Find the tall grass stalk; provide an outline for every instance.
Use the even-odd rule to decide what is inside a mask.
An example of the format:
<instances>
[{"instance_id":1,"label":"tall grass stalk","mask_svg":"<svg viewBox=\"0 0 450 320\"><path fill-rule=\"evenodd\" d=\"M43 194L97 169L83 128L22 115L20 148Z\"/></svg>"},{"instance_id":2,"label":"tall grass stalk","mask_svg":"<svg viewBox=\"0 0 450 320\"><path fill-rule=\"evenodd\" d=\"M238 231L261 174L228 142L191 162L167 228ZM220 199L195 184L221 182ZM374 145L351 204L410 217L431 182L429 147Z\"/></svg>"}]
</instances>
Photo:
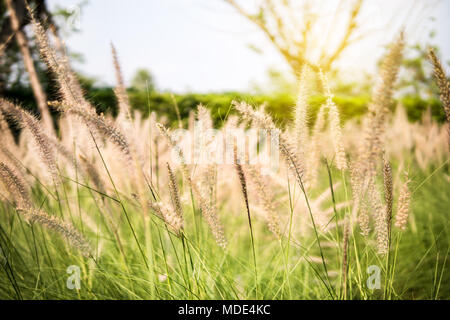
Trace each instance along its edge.
<instances>
[{"instance_id":1,"label":"tall grass stalk","mask_svg":"<svg viewBox=\"0 0 450 320\"><path fill-rule=\"evenodd\" d=\"M234 163L239 179L242 193L244 198L246 209L250 234L252 250L254 267L255 281L255 295L258 299L258 276L257 269L256 254L255 249L254 236L250 211L248 196L246 179L241 163L240 164L241 159L238 158L237 149L236 144L234 147Z\"/></svg>"}]
</instances>

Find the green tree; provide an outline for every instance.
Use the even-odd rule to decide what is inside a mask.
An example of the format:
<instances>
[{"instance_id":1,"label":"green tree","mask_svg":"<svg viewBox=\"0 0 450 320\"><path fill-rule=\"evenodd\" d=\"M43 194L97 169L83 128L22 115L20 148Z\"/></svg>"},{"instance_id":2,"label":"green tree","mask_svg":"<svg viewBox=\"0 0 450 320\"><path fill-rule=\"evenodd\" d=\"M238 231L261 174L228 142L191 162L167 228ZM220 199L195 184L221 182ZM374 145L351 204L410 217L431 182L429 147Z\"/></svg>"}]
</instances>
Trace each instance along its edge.
<instances>
[{"instance_id":1,"label":"green tree","mask_svg":"<svg viewBox=\"0 0 450 320\"><path fill-rule=\"evenodd\" d=\"M151 92L155 90L155 87L154 78L150 72L149 70L142 68L138 69L133 77L131 82L131 86L134 90L141 91L147 91Z\"/></svg>"},{"instance_id":2,"label":"green tree","mask_svg":"<svg viewBox=\"0 0 450 320\"><path fill-rule=\"evenodd\" d=\"M427 44L421 44L419 43L412 46L408 56L403 60L403 67L404 71L400 78L399 84L399 88L405 95L413 95L428 99L431 98L439 99L439 92L434 79L432 67L427 57L428 53L428 47L432 47L435 53L439 54L439 48L435 46L431 46Z\"/></svg>"},{"instance_id":3,"label":"green tree","mask_svg":"<svg viewBox=\"0 0 450 320\"><path fill-rule=\"evenodd\" d=\"M263 32L286 61L292 70L294 74L298 75L303 65L307 64L315 70L321 69L328 71L332 65L350 45L361 38L360 30L363 23L359 20L364 0L355 0L345 7L340 2L336 13L345 21L342 35L335 31L338 27L337 23L332 23L328 36L332 35L338 40L333 48L329 49L329 42L326 48L317 48L315 45L318 29L321 34L326 36L325 23L330 19L325 19L319 15L316 9L330 4L322 0L318 1L292 0L257 0L253 9L243 5L247 2L236 0L223 0L235 8L237 12L253 23ZM311 60L312 51L320 49L318 58Z\"/></svg>"}]
</instances>

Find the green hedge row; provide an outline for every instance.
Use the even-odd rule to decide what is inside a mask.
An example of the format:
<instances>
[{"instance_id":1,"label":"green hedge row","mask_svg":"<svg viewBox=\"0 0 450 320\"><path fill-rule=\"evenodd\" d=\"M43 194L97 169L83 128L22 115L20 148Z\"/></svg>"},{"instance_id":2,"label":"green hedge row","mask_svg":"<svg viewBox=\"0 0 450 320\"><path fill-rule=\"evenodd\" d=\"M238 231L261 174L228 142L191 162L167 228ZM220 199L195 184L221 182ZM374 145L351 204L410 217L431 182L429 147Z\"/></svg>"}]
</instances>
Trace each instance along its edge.
<instances>
[{"instance_id":1,"label":"green hedge row","mask_svg":"<svg viewBox=\"0 0 450 320\"><path fill-rule=\"evenodd\" d=\"M189 111L195 109L198 104L202 104L210 108L215 122L219 125L228 114L233 114L236 112L230 107L233 100L243 101L256 106L266 103L266 109L273 117L277 123L283 125L292 118L295 101L294 97L287 95L252 95L235 92L226 92L228 93L210 94L197 94L193 93L174 96L176 100L182 118L187 118ZM147 114L149 110L153 110L161 114L165 114L172 123L177 120L173 101L169 93L153 93L148 95L137 92L129 91L130 101L134 108L138 109ZM430 107L433 118L440 122L445 122L445 115L441 103L438 99L424 100L416 96L405 96L399 101L406 109L408 117L412 121L416 121L420 119L425 111ZM342 122L354 117L359 117L366 113L368 105L370 102L370 96L335 96L334 101L340 110ZM325 97L321 96L314 96L309 99L310 111L309 117L313 122L320 107L325 101ZM396 103L393 103L391 108L394 110Z\"/></svg>"},{"instance_id":2,"label":"green hedge row","mask_svg":"<svg viewBox=\"0 0 450 320\"><path fill-rule=\"evenodd\" d=\"M203 94L191 93L174 95L180 111L181 117L186 121L189 113L200 103L210 108L216 124L220 125L228 115L236 112L230 107L233 100L241 100L253 105L260 105L264 103L267 105L266 109L281 126L292 118L293 107L295 103L295 98L288 95L253 95L236 92L227 92L225 93L213 93ZM159 114L164 115L172 122L177 121L174 104L170 93L156 92L147 93L131 89L128 91L133 108L140 110L146 115L151 111L155 111ZM440 101L436 99L430 100L424 100L416 96L408 96L401 98L400 102L405 106L410 121L419 121L424 111L430 106L433 118L441 122L445 121L445 116ZM359 96L355 97L345 96L335 96L334 100L340 110L343 122L353 117L359 117L367 111L367 106L370 101L370 96ZM111 88L92 88L87 91L87 97L96 107L99 112L117 114L117 101ZM35 104L32 93L26 89L7 92L6 97L16 102L20 102L27 109L36 110ZM313 121L319 108L325 101L324 96L313 96L309 101L311 108L309 116Z\"/></svg>"}]
</instances>

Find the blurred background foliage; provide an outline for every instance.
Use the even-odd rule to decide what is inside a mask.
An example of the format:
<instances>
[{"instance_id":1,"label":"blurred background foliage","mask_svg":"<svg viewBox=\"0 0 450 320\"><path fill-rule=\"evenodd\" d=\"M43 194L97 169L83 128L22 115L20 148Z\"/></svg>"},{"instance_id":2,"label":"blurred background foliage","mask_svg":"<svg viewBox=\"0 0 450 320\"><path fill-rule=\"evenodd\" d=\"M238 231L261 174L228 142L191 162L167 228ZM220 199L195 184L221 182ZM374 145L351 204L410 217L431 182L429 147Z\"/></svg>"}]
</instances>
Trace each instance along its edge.
<instances>
[{"instance_id":1,"label":"blurred background foliage","mask_svg":"<svg viewBox=\"0 0 450 320\"><path fill-rule=\"evenodd\" d=\"M231 106L232 100L242 100L256 106L265 105L267 110L279 124L283 125L292 119L293 106L295 105L296 95L287 91L262 93L240 92L196 93L174 94L175 100L179 108L182 119L187 123L187 118L191 110L195 110L198 105L202 104L211 110L216 125L220 125L227 116L235 113ZM171 93L157 90L151 81L148 86L142 84L128 88L130 102L134 109L141 110L145 116L152 111L167 118L170 124L174 124L177 120L174 103ZM420 120L424 112L430 109L433 118L440 122L445 122L445 116L437 92L433 92L430 96L423 96L414 92L409 92L398 97L391 107L393 111L399 103L405 108L410 121L416 121ZM342 84L335 90L334 99L341 113L341 120L345 121L354 117L359 118L365 113L370 102L370 87L356 95L352 95L355 88L352 84ZM96 86L93 79L79 76L89 102L90 100L100 113L117 115L117 101L112 87ZM7 98L20 104L29 110L37 110L36 104L31 89L25 85L13 85L2 94ZM318 94L309 98L310 110L309 118L314 122L315 116L321 105L325 102L325 96ZM54 88L47 84L46 88L49 99L56 100L58 96Z\"/></svg>"},{"instance_id":2,"label":"blurred background foliage","mask_svg":"<svg viewBox=\"0 0 450 320\"><path fill-rule=\"evenodd\" d=\"M235 112L229 107L232 100L243 100L255 106L266 104L266 109L279 123L284 124L292 118L292 113L296 98L293 94L286 92L259 94L240 92L221 92L217 93L197 93L173 94L180 110L181 117L187 121L187 117L190 111L195 109L200 103L211 109L216 124L220 124L227 115ZM170 93L140 86L136 87L130 87L128 91L133 108L140 110L147 115L149 111L155 111L159 114L165 116L171 123L177 121L174 104ZM394 109L399 102L406 110L410 121L418 121L426 110L430 107L433 118L441 122L445 122L445 116L437 94L430 97L423 97L417 94L411 93L397 98L392 107ZM352 86L344 85L335 93L334 100L340 110L343 122L353 117L359 117L366 112L370 97L370 91L355 96L351 94ZM117 112L117 101L112 87L98 87L93 80L80 77L88 99L94 104L99 113L111 114L115 116ZM22 105L25 109L37 111L37 107L31 89L25 85L20 84L11 86L3 92L3 96ZM315 114L325 101L325 97L321 95L315 95L310 98L311 120L315 120ZM56 100L58 96L54 88L46 83L46 89L49 99ZM345 92L347 87L349 92Z\"/></svg>"}]
</instances>

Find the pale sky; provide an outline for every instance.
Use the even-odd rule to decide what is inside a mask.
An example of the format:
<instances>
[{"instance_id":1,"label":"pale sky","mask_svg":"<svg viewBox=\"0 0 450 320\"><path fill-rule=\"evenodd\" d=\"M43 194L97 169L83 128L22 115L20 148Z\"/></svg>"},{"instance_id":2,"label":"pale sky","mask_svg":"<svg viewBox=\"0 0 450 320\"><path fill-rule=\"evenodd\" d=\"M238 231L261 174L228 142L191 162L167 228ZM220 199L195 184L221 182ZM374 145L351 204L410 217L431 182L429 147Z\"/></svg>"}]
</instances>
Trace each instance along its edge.
<instances>
[{"instance_id":1,"label":"pale sky","mask_svg":"<svg viewBox=\"0 0 450 320\"><path fill-rule=\"evenodd\" d=\"M264 82L268 68L273 67L282 70L287 70L287 65L270 43L258 29L221 0L90 0L82 9L78 24L81 30L65 39L68 49L83 55L84 63L75 65L77 69L90 76L94 76L103 84L114 85L114 75L109 43L113 42L117 48L125 79L129 83L135 71L139 68L149 69L155 77L158 88L178 92L194 91L199 92L234 90L242 91L250 88L253 82ZM377 59L384 53L383 47L394 38L401 25L406 25L407 39L411 42L426 40L429 31L436 30L436 37L432 42L441 48L444 61L450 60L450 43L448 34L450 29L450 0L368 0L368 5L362 14L361 21L368 30L375 30L368 38L345 51L339 65L347 77L357 77L361 69L373 72ZM68 7L77 5L82 0L49 0L50 10L57 6ZM261 55L249 49L249 44L255 45L265 52ZM324 9L330 13L338 0L329 0L329 5ZM411 10L401 9L414 3L417 5ZM377 30L386 25L381 32Z\"/></svg>"}]
</instances>

